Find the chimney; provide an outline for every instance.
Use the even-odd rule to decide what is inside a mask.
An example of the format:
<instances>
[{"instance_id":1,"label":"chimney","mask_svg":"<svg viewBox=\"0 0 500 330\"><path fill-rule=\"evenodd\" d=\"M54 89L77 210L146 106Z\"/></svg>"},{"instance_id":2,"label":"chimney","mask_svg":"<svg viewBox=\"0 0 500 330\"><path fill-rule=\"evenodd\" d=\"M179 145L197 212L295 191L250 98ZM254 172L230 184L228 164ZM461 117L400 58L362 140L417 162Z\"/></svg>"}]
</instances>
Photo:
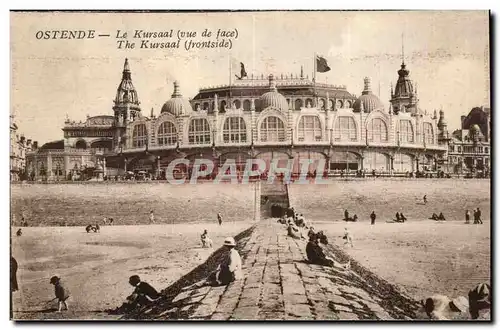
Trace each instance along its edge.
<instances>
[{"instance_id":1,"label":"chimney","mask_svg":"<svg viewBox=\"0 0 500 330\"><path fill-rule=\"evenodd\" d=\"M463 130L464 126L463 128L464 122L467 116L463 115L461 117L461 127Z\"/></svg>"}]
</instances>

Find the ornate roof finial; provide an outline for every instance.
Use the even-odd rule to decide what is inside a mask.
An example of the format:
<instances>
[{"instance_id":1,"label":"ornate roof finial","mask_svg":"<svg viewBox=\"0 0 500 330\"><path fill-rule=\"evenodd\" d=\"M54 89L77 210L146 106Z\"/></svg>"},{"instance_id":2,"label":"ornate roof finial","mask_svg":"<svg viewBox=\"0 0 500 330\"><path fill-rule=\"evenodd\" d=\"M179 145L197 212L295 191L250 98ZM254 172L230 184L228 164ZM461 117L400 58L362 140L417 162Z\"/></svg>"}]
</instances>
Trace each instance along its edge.
<instances>
[{"instance_id":1,"label":"ornate roof finial","mask_svg":"<svg viewBox=\"0 0 500 330\"><path fill-rule=\"evenodd\" d=\"M300 78L303 79L304 77L303 67L301 64L301 69Z\"/></svg>"},{"instance_id":2,"label":"ornate roof finial","mask_svg":"<svg viewBox=\"0 0 500 330\"><path fill-rule=\"evenodd\" d=\"M401 36L402 38L402 66L404 66L405 65L404 60L404 34L403 32Z\"/></svg>"},{"instance_id":3,"label":"ornate roof finial","mask_svg":"<svg viewBox=\"0 0 500 330\"><path fill-rule=\"evenodd\" d=\"M178 98L182 97L181 93L180 92L180 87L178 81L174 81L173 86L174 84L174 91L171 97L174 98Z\"/></svg>"},{"instance_id":4,"label":"ornate roof finial","mask_svg":"<svg viewBox=\"0 0 500 330\"><path fill-rule=\"evenodd\" d=\"M154 118L154 109L152 106L151 110L151 114L150 117L153 118Z\"/></svg>"},{"instance_id":5,"label":"ornate roof finial","mask_svg":"<svg viewBox=\"0 0 500 330\"><path fill-rule=\"evenodd\" d=\"M271 91L275 91L277 90L276 88L276 84L274 78L274 77L271 73L269 76L269 86Z\"/></svg>"},{"instance_id":6,"label":"ornate roof finial","mask_svg":"<svg viewBox=\"0 0 500 330\"><path fill-rule=\"evenodd\" d=\"M364 80L364 89L362 93L363 95L370 94L371 92L371 81L369 77L365 77Z\"/></svg>"}]
</instances>

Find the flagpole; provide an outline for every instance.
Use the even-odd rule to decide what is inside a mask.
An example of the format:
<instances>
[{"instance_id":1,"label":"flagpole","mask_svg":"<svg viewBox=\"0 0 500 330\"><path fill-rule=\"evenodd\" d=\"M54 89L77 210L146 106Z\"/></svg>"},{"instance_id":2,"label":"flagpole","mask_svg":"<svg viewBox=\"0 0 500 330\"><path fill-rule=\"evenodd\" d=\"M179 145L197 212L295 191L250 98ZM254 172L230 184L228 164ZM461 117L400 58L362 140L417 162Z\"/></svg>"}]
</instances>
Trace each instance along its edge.
<instances>
[{"instance_id":1,"label":"flagpole","mask_svg":"<svg viewBox=\"0 0 500 330\"><path fill-rule=\"evenodd\" d=\"M231 58L231 54L229 57L229 101L227 105L225 106L231 107L231 95L232 77L232 71Z\"/></svg>"},{"instance_id":2,"label":"flagpole","mask_svg":"<svg viewBox=\"0 0 500 330\"><path fill-rule=\"evenodd\" d=\"M316 80L317 62L317 55L314 51L313 63L314 63L313 81L313 93L315 105L317 108L316 90Z\"/></svg>"}]
</instances>

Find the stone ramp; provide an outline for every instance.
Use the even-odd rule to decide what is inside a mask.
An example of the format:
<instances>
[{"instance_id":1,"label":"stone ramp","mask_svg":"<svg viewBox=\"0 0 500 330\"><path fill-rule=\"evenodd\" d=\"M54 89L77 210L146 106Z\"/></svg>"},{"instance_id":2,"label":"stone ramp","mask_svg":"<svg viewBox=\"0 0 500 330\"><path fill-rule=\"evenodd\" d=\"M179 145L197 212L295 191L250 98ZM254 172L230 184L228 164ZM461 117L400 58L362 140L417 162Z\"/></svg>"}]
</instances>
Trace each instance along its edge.
<instances>
[{"instance_id":1,"label":"stone ramp","mask_svg":"<svg viewBox=\"0 0 500 330\"><path fill-rule=\"evenodd\" d=\"M239 235L238 248L242 256L244 279L222 287L207 287L183 292L183 288L205 276L209 270L214 269L215 258L194 270L167 289L162 300L137 314L126 316L133 319L194 319L217 320L369 320L416 319L417 302L397 291L395 287L384 281L352 260L351 270L347 271L307 263L305 252L306 241L287 237L285 227L270 219L261 222L244 234ZM336 260L349 258L337 248L331 246L327 249Z\"/></svg>"}]
</instances>

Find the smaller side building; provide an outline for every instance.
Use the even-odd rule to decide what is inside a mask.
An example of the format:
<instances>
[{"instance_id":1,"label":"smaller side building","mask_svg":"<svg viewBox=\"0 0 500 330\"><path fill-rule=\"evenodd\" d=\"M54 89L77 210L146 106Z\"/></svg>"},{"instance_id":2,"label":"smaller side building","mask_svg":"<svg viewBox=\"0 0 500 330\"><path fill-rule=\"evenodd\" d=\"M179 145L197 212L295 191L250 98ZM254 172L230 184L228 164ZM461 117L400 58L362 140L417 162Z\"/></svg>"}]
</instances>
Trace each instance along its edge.
<instances>
[{"instance_id":1,"label":"smaller side building","mask_svg":"<svg viewBox=\"0 0 500 330\"><path fill-rule=\"evenodd\" d=\"M26 139L23 134L19 135L18 132L18 127L14 120L14 116L12 114L10 117L10 178L11 182L19 181L27 179L26 166L26 155L32 150L33 144L37 144L35 141L32 145L32 139Z\"/></svg>"},{"instance_id":2,"label":"smaller side building","mask_svg":"<svg viewBox=\"0 0 500 330\"><path fill-rule=\"evenodd\" d=\"M474 107L468 114L461 117L461 129L454 131L449 142L448 148L448 171L452 173L461 174L470 174L481 177L489 177L491 174L491 150L490 146L491 130L491 120L490 107Z\"/></svg>"}]
</instances>

